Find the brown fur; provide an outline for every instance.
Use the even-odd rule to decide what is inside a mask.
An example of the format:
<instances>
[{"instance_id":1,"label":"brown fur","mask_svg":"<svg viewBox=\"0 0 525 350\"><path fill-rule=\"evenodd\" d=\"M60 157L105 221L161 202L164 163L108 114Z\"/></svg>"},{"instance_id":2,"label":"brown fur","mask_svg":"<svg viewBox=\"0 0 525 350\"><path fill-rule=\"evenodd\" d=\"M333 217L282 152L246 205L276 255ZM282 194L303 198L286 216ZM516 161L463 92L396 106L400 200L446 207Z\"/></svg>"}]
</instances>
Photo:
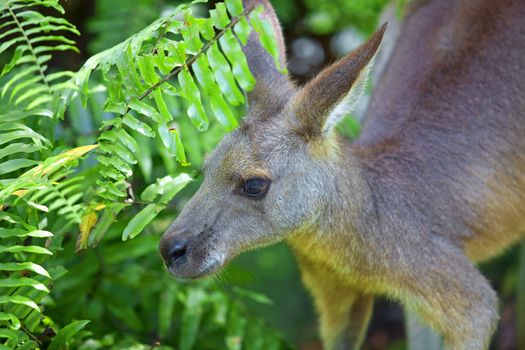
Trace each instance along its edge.
<instances>
[{"instance_id":1,"label":"brown fur","mask_svg":"<svg viewBox=\"0 0 525 350\"><path fill-rule=\"evenodd\" d=\"M353 82L360 76L376 51L382 36L382 29L354 53L327 69L303 88L298 88L275 68L252 34L245 51L258 83L250 95L250 113L239 129L227 135L206 163L204 183L162 239L161 252L173 275L193 279L218 269L241 252L285 239L296 253L305 284L311 291L321 318L321 332L326 349L359 349L372 311L373 295L386 295L404 304L444 337L448 349L487 349L498 319L496 294L470 261L481 261L497 254L523 236L525 222L525 2L517 0L429 0L415 7L404 23L397 44L375 90L361 137L352 145L336 136L332 128L355 89ZM255 176L271 179L271 186L264 199L252 200L238 192L244 182ZM171 264L170 248L174 239L187 239L188 247L183 260ZM266 0L259 0L279 36L282 58L285 48L275 14Z\"/></svg>"}]
</instances>

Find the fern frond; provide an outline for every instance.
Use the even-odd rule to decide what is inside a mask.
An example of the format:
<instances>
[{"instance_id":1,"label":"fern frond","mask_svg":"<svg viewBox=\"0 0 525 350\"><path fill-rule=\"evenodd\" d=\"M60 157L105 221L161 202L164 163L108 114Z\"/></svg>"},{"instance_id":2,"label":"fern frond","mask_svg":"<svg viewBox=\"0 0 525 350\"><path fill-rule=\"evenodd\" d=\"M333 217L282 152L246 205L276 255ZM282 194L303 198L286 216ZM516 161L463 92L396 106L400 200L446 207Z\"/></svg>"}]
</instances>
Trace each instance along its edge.
<instances>
[{"instance_id":1,"label":"fern frond","mask_svg":"<svg viewBox=\"0 0 525 350\"><path fill-rule=\"evenodd\" d=\"M68 168L76 163L78 159L97 146L83 146L47 158L43 161L31 161L39 164L17 177L0 181L0 264L0 271L6 276L0 282L5 297L0 297L0 320L9 321L15 325L23 325L23 331L7 341L8 348L13 349L22 344L37 345L29 342L29 337L34 333L42 332L42 315L38 305L50 292L49 287L54 277L35 261L42 261L41 257L53 255L52 249L42 247L44 240L52 238L54 233L41 228L41 219L33 220L39 217L48 219L54 215L60 218L60 223L66 228L79 223L86 207L82 201L86 188L91 184ZM15 140L31 135L43 147L49 141L22 124L13 123L14 131L22 133L12 135L8 139ZM29 152L37 145L11 143L0 151L4 155ZM27 116L10 113L5 116L19 121ZM5 172L11 161L0 164L1 172ZM25 215L20 216L4 210L14 208L14 212ZM5 334L4 322L0 329ZM0 138L5 137L10 133L3 133ZM16 150L16 144L24 150Z\"/></svg>"},{"instance_id":2,"label":"fern frond","mask_svg":"<svg viewBox=\"0 0 525 350\"><path fill-rule=\"evenodd\" d=\"M29 8L41 6L51 7L63 14L63 10L57 0L30 0L26 1L14 0L0 0L0 27L3 31L0 35L0 55L8 55L10 59L0 72L0 79L7 80L3 86L1 93L1 97L7 97L13 109L28 110L49 105L53 100L54 94L73 85L64 85L68 73L49 79L47 75L48 68L47 63L51 58L52 53L69 50L77 52L74 41L58 33L67 32L76 35L80 35L75 27L65 19L51 16L45 16L38 12ZM9 76L12 71L16 72Z\"/></svg>"}]
</instances>

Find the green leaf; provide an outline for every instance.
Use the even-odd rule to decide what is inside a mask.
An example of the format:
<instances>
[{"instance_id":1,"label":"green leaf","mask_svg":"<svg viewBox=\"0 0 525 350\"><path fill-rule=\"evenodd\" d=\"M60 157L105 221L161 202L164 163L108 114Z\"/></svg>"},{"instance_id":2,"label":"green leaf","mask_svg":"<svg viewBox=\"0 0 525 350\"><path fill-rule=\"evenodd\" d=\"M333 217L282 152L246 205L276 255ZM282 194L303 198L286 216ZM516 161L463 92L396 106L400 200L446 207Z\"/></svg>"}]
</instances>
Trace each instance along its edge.
<instances>
[{"instance_id":1,"label":"green leaf","mask_svg":"<svg viewBox=\"0 0 525 350\"><path fill-rule=\"evenodd\" d=\"M154 56L150 55L145 55L136 57L138 67L141 74L145 81L149 85L153 85L157 82L158 78L155 69L154 60Z\"/></svg>"},{"instance_id":2,"label":"green leaf","mask_svg":"<svg viewBox=\"0 0 525 350\"><path fill-rule=\"evenodd\" d=\"M9 101L12 101L16 95L20 92L26 91L24 89L28 88L30 92L32 87L36 86L40 88L45 87L41 84L42 82L42 77L40 76L34 76L30 78L23 81L19 83L14 86L9 97Z\"/></svg>"},{"instance_id":3,"label":"green leaf","mask_svg":"<svg viewBox=\"0 0 525 350\"><path fill-rule=\"evenodd\" d=\"M123 129L119 129L117 133L118 140L123 144L132 152L136 152L138 148L138 145L136 141Z\"/></svg>"},{"instance_id":4,"label":"green leaf","mask_svg":"<svg viewBox=\"0 0 525 350\"><path fill-rule=\"evenodd\" d=\"M79 321L75 321L64 327L58 331L53 340L49 345L47 349L50 350L61 350L66 348L66 342L72 338L76 334L86 326L91 320L81 320Z\"/></svg>"},{"instance_id":5,"label":"green leaf","mask_svg":"<svg viewBox=\"0 0 525 350\"><path fill-rule=\"evenodd\" d=\"M193 348L197 337L199 328L203 313L203 304L206 299L206 295L202 289L198 288L192 288L188 290L184 309L182 313L181 325L180 325L179 348L181 350L189 350Z\"/></svg>"},{"instance_id":6,"label":"green leaf","mask_svg":"<svg viewBox=\"0 0 525 350\"><path fill-rule=\"evenodd\" d=\"M8 329L0 328L0 338L8 339L7 340L5 344L11 344L16 345L18 342L18 337L17 332L13 331L14 330ZM7 347L7 349L11 349L11 347Z\"/></svg>"},{"instance_id":7,"label":"green leaf","mask_svg":"<svg viewBox=\"0 0 525 350\"><path fill-rule=\"evenodd\" d=\"M208 122L207 117L202 104L200 92L191 75L188 71L184 69L179 73L178 78L179 82L184 94L184 96L188 101L188 110L187 110L189 118L199 131L205 131L208 127Z\"/></svg>"},{"instance_id":8,"label":"green leaf","mask_svg":"<svg viewBox=\"0 0 525 350\"><path fill-rule=\"evenodd\" d=\"M240 350L242 347L244 334L247 321L240 313L240 311L236 305L232 305L230 309L227 325L227 335L225 340L226 344L228 350Z\"/></svg>"},{"instance_id":9,"label":"green leaf","mask_svg":"<svg viewBox=\"0 0 525 350\"><path fill-rule=\"evenodd\" d=\"M15 228L11 229L0 228L0 238L17 237L32 237L43 238L52 237L53 235L51 232L42 230L38 230L28 231L24 229L19 229Z\"/></svg>"},{"instance_id":10,"label":"green leaf","mask_svg":"<svg viewBox=\"0 0 525 350\"><path fill-rule=\"evenodd\" d=\"M100 173L103 177L112 179L115 181L120 181L125 179L126 177L125 175L115 169L108 166L104 166L100 171Z\"/></svg>"},{"instance_id":11,"label":"green leaf","mask_svg":"<svg viewBox=\"0 0 525 350\"><path fill-rule=\"evenodd\" d=\"M97 147L99 145L85 145L70 149L55 156L49 157L44 160L40 165L29 170L21 176L27 178L35 178L54 173L54 172L76 160Z\"/></svg>"},{"instance_id":12,"label":"green leaf","mask_svg":"<svg viewBox=\"0 0 525 350\"><path fill-rule=\"evenodd\" d=\"M242 16L241 18L240 16L238 23L234 25L234 31L237 37L243 45L247 45L248 39L252 29L246 18L247 17Z\"/></svg>"},{"instance_id":13,"label":"green leaf","mask_svg":"<svg viewBox=\"0 0 525 350\"><path fill-rule=\"evenodd\" d=\"M6 42L3 42L1 46L0 44L0 54L7 50L14 45L24 40L24 38L20 37L16 37Z\"/></svg>"},{"instance_id":14,"label":"green leaf","mask_svg":"<svg viewBox=\"0 0 525 350\"><path fill-rule=\"evenodd\" d=\"M21 252L37 254L52 255L52 253L48 250L42 247L38 246L25 246L16 245L12 246L0 246L0 253L19 253Z\"/></svg>"},{"instance_id":15,"label":"green leaf","mask_svg":"<svg viewBox=\"0 0 525 350\"><path fill-rule=\"evenodd\" d=\"M112 153L117 155L125 162L129 164L136 164L136 161L133 155L128 148L118 142L108 143L104 142L99 144L100 149L104 152L112 154Z\"/></svg>"},{"instance_id":16,"label":"green leaf","mask_svg":"<svg viewBox=\"0 0 525 350\"><path fill-rule=\"evenodd\" d=\"M27 311L29 311L29 315L26 316L24 320L24 324L25 328L31 332L34 332L43 320L42 315L34 310L30 310L26 310L25 313L27 313Z\"/></svg>"},{"instance_id":17,"label":"green leaf","mask_svg":"<svg viewBox=\"0 0 525 350\"><path fill-rule=\"evenodd\" d=\"M17 278L6 278L0 279L0 288L24 287L31 287L38 290L50 293L49 292L48 288L42 283L34 279L25 277L21 277Z\"/></svg>"},{"instance_id":18,"label":"green leaf","mask_svg":"<svg viewBox=\"0 0 525 350\"><path fill-rule=\"evenodd\" d=\"M41 312L38 306L35 302L28 298L23 296L17 295L0 295L0 304L9 304L9 303L28 306L29 307L39 312Z\"/></svg>"},{"instance_id":19,"label":"green leaf","mask_svg":"<svg viewBox=\"0 0 525 350\"><path fill-rule=\"evenodd\" d=\"M15 52L12 57L10 61L6 64L5 65L0 74L0 78L1 77L10 72L15 66L18 62L22 55L26 49L26 47L24 46L20 46L16 47Z\"/></svg>"},{"instance_id":20,"label":"green leaf","mask_svg":"<svg viewBox=\"0 0 525 350\"><path fill-rule=\"evenodd\" d=\"M222 50L231 64L233 73L238 83L243 89L248 91L252 90L255 84L255 79L251 73L248 64L246 57L231 30L227 30L219 40Z\"/></svg>"},{"instance_id":21,"label":"green leaf","mask_svg":"<svg viewBox=\"0 0 525 350\"><path fill-rule=\"evenodd\" d=\"M159 113L155 110L155 108L135 98L134 98L129 102L129 107L139 113L150 118L157 123L161 123L162 122L162 118Z\"/></svg>"},{"instance_id":22,"label":"green leaf","mask_svg":"<svg viewBox=\"0 0 525 350\"><path fill-rule=\"evenodd\" d=\"M114 143L113 146L113 151L124 161L130 164L136 164L137 162L135 159L134 155L130 152L128 148L123 145L119 143Z\"/></svg>"},{"instance_id":23,"label":"green leaf","mask_svg":"<svg viewBox=\"0 0 525 350\"><path fill-rule=\"evenodd\" d=\"M224 326L226 323L228 310L230 306L230 304L226 295L219 293L213 293L210 297L210 301L212 302L213 312L213 317L212 315L213 322L219 325Z\"/></svg>"},{"instance_id":24,"label":"green leaf","mask_svg":"<svg viewBox=\"0 0 525 350\"><path fill-rule=\"evenodd\" d=\"M4 212L0 211L0 221L5 221L9 223L16 224L21 224L25 226L26 228L30 229L31 226L26 224L25 223L20 217L11 213Z\"/></svg>"},{"instance_id":25,"label":"green leaf","mask_svg":"<svg viewBox=\"0 0 525 350\"><path fill-rule=\"evenodd\" d=\"M0 145L4 144L11 141L23 138L29 138L33 139L33 142L37 141L41 141L47 144L50 144L49 140L29 128L24 126L21 130L18 130L7 133L0 134Z\"/></svg>"},{"instance_id":26,"label":"green leaf","mask_svg":"<svg viewBox=\"0 0 525 350\"><path fill-rule=\"evenodd\" d=\"M117 140L117 131L114 129L107 129L109 130L105 130L99 137L99 140L107 140L111 142L116 142Z\"/></svg>"},{"instance_id":27,"label":"green leaf","mask_svg":"<svg viewBox=\"0 0 525 350\"><path fill-rule=\"evenodd\" d=\"M215 91L217 87L212 71L210 69L209 63L205 55L200 55L192 65L192 69L200 85L204 91L211 95Z\"/></svg>"},{"instance_id":28,"label":"green leaf","mask_svg":"<svg viewBox=\"0 0 525 350\"><path fill-rule=\"evenodd\" d=\"M140 133L145 136L149 137L153 137L156 135L155 134L151 128L146 124L138 120L134 117L129 114L126 114L123 119L123 123L130 127L132 129Z\"/></svg>"},{"instance_id":29,"label":"green leaf","mask_svg":"<svg viewBox=\"0 0 525 350\"><path fill-rule=\"evenodd\" d=\"M198 23L199 29L199 30L204 39L209 40L207 41L213 40L213 39L215 35L215 31L213 26L213 22L211 19L207 18L198 18L194 20Z\"/></svg>"},{"instance_id":30,"label":"green leaf","mask_svg":"<svg viewBox=\"0 0 525 350\"><path fill-rule=\"evenodd\" d=\"M238 123L234 116L233 112L227 103L224 99L222 95L218 94L213 94L209 96L210 100L210 104L214 117L225 127L227 131L231 131L237 127Z\"/></svg>"},{"instance_id":31,"label":"green leaf","mask_svg":"<svg viewBox=\"0 0 525 350\"><path fill-rule=\"evenodd\" d=\"M19 28L15 27L16 28L13 28L5 30L1 33L0 34L0 40L1 40L14 34L18 32L19 32ZM1 28L5 27L3 23L0 27ZM15 24L16 24L16 22L12 23Z\"/></svg>"},{"instance_id":32,"label":"green leaf","mask_svg":"<svg viewBox=\"0 0 525 350\"><path fill-rule=\"evenodd\" d=\"M158 50L154 58L155 67L159 70L161 74L165 75L169 74L174 67L180 66L184 64L186 60L184 52L184 58L180 56L180 50L177 48L182 48L186 46L185 42L178 42L172 44L174 50L171 50L172 56L167 57L164 49Z\"/></svg>"},{"instance_id":33,"label":"green leaf","mask_svg":"<svg viewBox=\"0 0 525 350\"><path fill-rule=\"evenodd\" d=\"M187 161L184 147L180 138L180 137L179 133L177 129L172 128L171 130L170 128L170 132L174 134L176 145L176 150L177 150L176 154L176 158L179 163L183 166L187 166L191 165Z\"/></svg>"},{"instance_id":34,"label":"green leaf","mask_svg":"<svg viewBox=\"0 0 525 350\"><path fill-rule=\"evenodd\" d=\"M6 82L2 89L1 96L3 98L11 87L11 86L18 87L19 85L26 84L27 78L26 81L25 81L21 79L36 72L38 72L39 68L39 67L35 65L33 66L25 67L10 78L8 82ZM39 81L41 77L36 77L38 78L33 78L34 80L32 81ZM15 83L20 80L19 84L15 84Z\"/></svg>"},{"instance_id":35,"label":"green leaf","mask_svg":"<svg viewBox=\"0 0 525 350\"><path fill-rule=\"evenodd\" d=\"M49 82L63 78L71 78L75 76L75 73L74 73L70 71L61 71L53 73L47 75L45 79Z\"/></svg>"},{"instance_id":36,"label":"green leaf","mask_svg":"<svg viewBox=\"0 0 525 350\"><path fill-rule=\"evenodd\" d=\"M42 145L31 144L17 143L13 143L0 150L0 158L14 154L19 153L31 153L45 149L46 149L46 147Z\"/></svg>"},{"instance_id":37,"label":"green leaf","mask_svg":"<svg viewBox=\"0 0 525 350\"><path fill-rule=\"evenodd\" d=\"M173 313L176 301L177 292L178 286L174 283L168 283L165 289L160 296L160 301L158 304L158 310L159 334L162 338L167 335L172 323L174 318Z\"/></svg>"},{"instance_id":38,"label":"green leaf","mask_svg":"<svg viewBox=\"0 0 525 350\"><path fill-rule=\"evenodd\" d=\"M23 270L31 271L37 274L41 275L45 277L50 278L50 276L48 272L41 266L35 263L31 262L22 262L18 263L0 263L0 270L3 271L25 271Z\"/></svg>"},{"instance_id":39,"label":"green leaf","mask_svg":"<svg viewBox=\"0 0 525 350\"><path fill-rule=\"evenodd\" d=\"M156 103L157 107L164 122L168 122L172 121L173 118L166 104L162 95L161 91L157 89L152 92L152 94Z\"/></svg>"},{"instance_id":40,"label":"green leaf","mask_svg":"<svg viewBox=\"0 0 525 350\"><path fill-rule=\"evenodd\" d=\"M33 97L34 99L34 96L43 93L47 94L48 92L49 94L49 87L42 85L37 85L27 90L15 99L15 105L17 105L28 99Z\"/></svg>"},{"instance_id":41,"label":"green leaf","mask_svg":"<svg viewBox=\"0 0 525 350\"><path fill-rule=\"evenodd\" d=\"M108 167L113 167L127 177L128 177L132 176L133 172L130 166L126 163L120 159L114 157L112 158L103 155L99 155L96 159L102 164Z\"/></svg>"},{"instance_id":42,"label":"green leaf","mask_svg":"<svg viewBox=\"0 0 525 350\"><path fill-rule=\"evenodd\" d=\"M144 229L165 207L164 205L153 204L149 204L142 210L136 215L132 219L125 228L122 236L122 240L126 240L129 238L133 238L142 232Z\"/></svg>"},{"instance_id":43,"label":"green leaf","mask_svg":"<svg viewBox=\"0 0 525 350\"><path fill-rule=\"evenodd\" d=\"M153 168L152 149L151 145L152 143L149 139L138 133L134 133L133 136L141 146L137 149L136 154L138 164L145 179L149 183L150 181Z\"/></svg>"},{"instance_id":44,"label":"green leaf","mask_svg":"<svg viewBox=\"0 0 525 350\"><path fill-rule=\"evenodd\" d=\"M13 330L17 330L20 328L21 324L18 318L14 315L9 313L1 312L0 313L0 321L7 321L11 323L11 325L9 325L9 328Z\"/></svg>"},{"instance_id":45,"label":"green leaf","mask_svg":"<svg viewBox=\"0 0 525 350\"><path fill-rule=\"evenodd\" d=\"M176 141L173 132L172 134L166 124L158 124L158 133L160 137L163 144L172 156L176 155L177 149L176 145Z\"/></svg>"},{"instance_id":46,"label":"green leaf","mask_svg":"<svg viewBox=\"0 0 525 350\"><path fill-rule=\"evenodd\" d=\"M215 79L219 85L220 89L228 101L234 106L244 103L244 98L243 94L237 86L229 65L227 61L220 51L216 42L209 49L207 53L207 58L214 73Z\"/></svg>"},{"instance_id":47,"label":"green leaf","mask_svg":"<svg viewBox=\"0 0 525 350\"><path fill-rule=\"evenodd\" d=\"M129 44L127 48L124 52L122 52L119 58L116 62L116 66L122 79L124 83L124 88L129 90L131 92L136 96L140 95L145 88L140 77L137 72L137 65L135 64L131 46Z\"/></svg>"},{"instance_id":48,"label":"green leaf","mask_svg":"<svg viewBox=\"0 0 525 350\"><path fill-rule=\"evenodd\" d=\"M212 71L210 70L209 63L205 55L203 55L198 57L192 66L193 71L199 83L210 102L212 112L216 119L228 130L233 130L237 125L237 121L235 118L231 109L224 99L222 94L216 92L217 86Z\"/></svg>"},{"instance_id":49,"label":"green leaf","mask_svg":"<svg viewBox=\"0 0 525 350\"><path fill-rule=\"evenodd\" d=\"M182 35L184 41L187 45L186 51L191 54L196 54L199 52L203 45L202 41L200 39L199 22L192 16L190 8L184 11L184 26L180 28L180 32Z\"/></svg>"},{"instance_id":50,"label":"green leaf","mask_svg":"<svg viewBox=\"0 0 525 350\"><path fill-rule=\"evenodd\" d=\"M214 25L219 29L223 29L230 23L230 19L227 13L226 9L226 5L223 3L217 3L216 6L215 10L210 10L209 13Z\"/></svg>"},{"instance_id":51,"label":"green leaf","mask_svg":"<svg viewBox=\"0 0 525 350\"><path fill-rule=\"evenodd\" d=\"M243 10L242 0L225 0L225 3L229 13L233 16L236 17L242 14Z\"/></svg>"},{"instance_id":52,"label":"green leaf","mask_svg":"<svg viewBox=\"0 0 525 350\"><path fill-rule=\"evenodd\" d=\"M26 30L26 35L29 36L40 33L46 33L52 31L66 31L79 35L80 33L75 29L69 26L64 25L60 25L48 24L46 25L41 25L38 27L36 27Z\"/></svg>"},{"instance_id":53,"label":"green leaf","mask_svg":"<svg viewBox=\"0 0 525 350\"><path fill-rule=\"evenodd\" d=\"M157 180L157 182L148 186L142 193L140 198L144 201L154 201L157 196L160 196L159 203L166 204L181 190L188 184L192 181L192 177L184 173L179 175L175 178L169 175Z\"/></svg>"},{"instance_id":54,"label":"green leaf","mask_svg":"<svg viewBox=\"0 0 525 350\"><path fill-rule=\"evenodd\" d=\"M279 45L276 38L276 34L271 23L267 20L262 18L262 14L264 10L263 6L259 5L250 13L249 17L253 27L256 32L259 33L259 39L264 49L271 55L274 60L276 66L282 74L288 73L286 67L283 67L280 61L279 52Z\"/></svg>"}]
</instances>

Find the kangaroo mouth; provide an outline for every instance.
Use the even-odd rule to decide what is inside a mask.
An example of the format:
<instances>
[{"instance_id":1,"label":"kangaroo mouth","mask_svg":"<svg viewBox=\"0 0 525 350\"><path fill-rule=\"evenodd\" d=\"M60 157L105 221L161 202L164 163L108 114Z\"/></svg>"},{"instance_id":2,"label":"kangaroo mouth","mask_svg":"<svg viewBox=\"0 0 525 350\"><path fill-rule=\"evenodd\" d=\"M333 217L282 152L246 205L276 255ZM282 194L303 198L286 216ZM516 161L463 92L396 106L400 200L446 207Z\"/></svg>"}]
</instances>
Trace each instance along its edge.
<instances>
[{"instance_id":1,"label":"kangaroo mouth","mask_svg":"<svg viewBox=\"0 0 525 350\"><path fill-rule=\"evenodd\" d=\"M167 266L168 270L173 277L183 279L194 280L202 278L211 275L216 272L223 267L224 261L218 257L214 257L206 259L200 264L196 264L191 261L187 261L182 265L172 264L171 266Z\"/></svg>"}]
</instances>

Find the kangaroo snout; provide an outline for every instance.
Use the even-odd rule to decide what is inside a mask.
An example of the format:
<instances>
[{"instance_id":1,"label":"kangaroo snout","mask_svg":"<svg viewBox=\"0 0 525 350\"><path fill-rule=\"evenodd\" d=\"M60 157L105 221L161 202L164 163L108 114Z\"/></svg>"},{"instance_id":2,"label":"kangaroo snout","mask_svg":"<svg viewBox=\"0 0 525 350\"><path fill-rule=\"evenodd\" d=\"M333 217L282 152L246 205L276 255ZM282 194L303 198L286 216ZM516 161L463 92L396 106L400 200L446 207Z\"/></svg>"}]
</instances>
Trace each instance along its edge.
<instances>
[{"instance_id":1,"label":"kangaroo snout","mask_svg":"<svg viewBox=\"0 0 525 350\"><path fill-rule=\"evenodd\" d=\"M185 264L184 263L187 258L187 256L189 245L189 240L185 238L178 234L172 235L168 234L161 240L159 248L162 257L164 261L166 266L170 269L174 266Z\"/></svg>"},{"instance_id":2,"label":"kangaroo snout","mask_svg":"<svg viewBox=\"0 0 525 350\"><path fill-rule=\"evenodd\" d=\"M193 259L190 257L191 238L188 230L182 229L169 229L164 235L160 242L159 247L160 253L166 267L173 276L184 278L191 278L194 276L191 276L193 268L191 267Z\"/></svg>"},{"instance_id":3,"label":"kangaroo snout","mask_svg":"<svg viewBox=\"0 0 525 350\"><path fill-rule=\"evenodd\" d=\"M216 251L216 247L212 238L214 230L209 228L197 232L193 229L179 228L174 225L166 231L159 244L159 251L166 267L171 274L175 277L183 279L196 279L209 274L221 267L224 261L223 255Z\"/></svg>"}]
</instances>

